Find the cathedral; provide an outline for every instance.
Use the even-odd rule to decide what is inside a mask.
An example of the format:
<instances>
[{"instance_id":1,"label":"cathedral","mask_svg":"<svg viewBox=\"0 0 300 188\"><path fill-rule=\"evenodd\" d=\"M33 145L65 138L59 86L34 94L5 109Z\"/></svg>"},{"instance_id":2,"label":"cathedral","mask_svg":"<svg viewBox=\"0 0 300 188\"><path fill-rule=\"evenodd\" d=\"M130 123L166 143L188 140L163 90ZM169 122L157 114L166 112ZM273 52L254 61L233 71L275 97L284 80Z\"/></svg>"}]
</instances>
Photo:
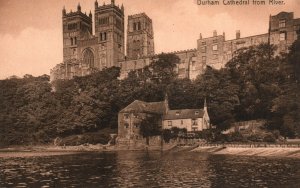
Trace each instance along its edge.
<instances>
[{"instance_id":1,"label":"cathedral","mask_svg":"<svg viewBox=\"0 0 300 188\"><path fill-rule=\"evenodd\" d=\"M124 6L116 5L115 0L111 0L110 4L99 5L96 0L94 14L94 29L93 26L93 16L91 10L88 15L82 12L79 3L76 11L66 12L64 7L62 11L63 53L63 62L55 66L50 72L50 78L52 82L59 79L71 79L76 76L84 76L100 70L114 66L121 68L120 80L126 77L130 71L142 69L153 61L156 57L154 45L154 34L152 20L145 13L141 13L128 16L127 25L127 40L125 45L125 33ZM300 27L300 18L294 19L294 12L282 12L269 18L269 29L267 33L242 38L240 30L236 32L236 39L228 40L225 39L225 33L219 36L215 30L213 36L205 38L200 34L197 44L197 48L180 51L171 52L179 57L180 61L175 70L179 78L184 78L195 79L198 75L202 74L207 66L217 69L224 67L227 62L232 58L235 51L241 48L264 43L274 44L278 47L277 52L287 52L289 47L297 38L297 32Z\"/></svg>"}]
</instances>

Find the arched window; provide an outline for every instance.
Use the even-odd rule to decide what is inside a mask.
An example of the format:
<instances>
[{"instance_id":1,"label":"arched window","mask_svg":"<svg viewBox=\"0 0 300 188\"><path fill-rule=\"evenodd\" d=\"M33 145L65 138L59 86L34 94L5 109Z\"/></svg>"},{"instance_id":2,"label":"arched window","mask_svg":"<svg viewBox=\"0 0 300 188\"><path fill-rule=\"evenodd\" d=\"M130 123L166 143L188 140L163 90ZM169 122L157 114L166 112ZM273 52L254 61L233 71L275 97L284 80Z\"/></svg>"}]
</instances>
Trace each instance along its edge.
<instances>
[{"instance_id":1,"label":"arched window","mask_svg":"<svg viewBox=\"0 0 300 188\"><path fill-rule=\"evenodd\" d=\"M73 38L71 38L71 45L73 45Z\"/></svg>"},{"instance_id":2,"label":"arched window","mask_svg":"<svg viewBox=\"0 0 300 188\"><path fill-rule=\"evenodd\" d=\"M83 54L83 62L84 64L89 66L91 68L95 67L94 66L94 56L93 52L89 49L86 49Z\"/></svg>"}]
</instances>

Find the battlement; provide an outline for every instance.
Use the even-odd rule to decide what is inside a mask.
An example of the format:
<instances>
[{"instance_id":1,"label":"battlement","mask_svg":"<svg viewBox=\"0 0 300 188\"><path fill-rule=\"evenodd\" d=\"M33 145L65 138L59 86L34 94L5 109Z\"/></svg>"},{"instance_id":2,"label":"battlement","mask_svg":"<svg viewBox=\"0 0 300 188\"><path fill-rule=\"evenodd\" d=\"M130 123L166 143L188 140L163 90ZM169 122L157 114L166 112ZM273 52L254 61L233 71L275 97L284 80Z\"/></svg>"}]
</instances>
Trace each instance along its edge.
<instances>
[{"instance_id":1,"label":"battlement","mask_svg":"<svg viewBox=\"0 0 300 188\"><path fill-rule=\"evenodd\" d=\"M100 5L99 7L97 0L95 2L95 12L99 12L106 11L108 9L115 9L115 10L123 15L124 15L124 7L122 3L121 7L118 5L116 5L114 0L111 0L111 4L105 4L105 3L104 1L102 6Z\"/></svg>"},{"instance_id":2,"label":"battlement","mask_svg":"<svg viewBox=\"0 0 300 188\"><path fill-rule=\"evenodd\" d=\"M195 52L198 50L196 48L190 49L175 51L163 53L155 54L155 56L162 54L175 54L186 53L191 52Z\"/></svg>"},{"instance_id":3,"label":"battlement","mask_svg":"<svg viewBox=\"0 0 300 188\"><path fill-rule=\"evenodd\" d=\"M133 19L142 17L146 17L151 23L152 21L152 19L147 16L144 12L140 13L131 15L128 15L128 19Z\"/></svg>"},{"instance_id":4,"label":"battlement","mask_svg":"<svg viewBox=\"0 0 300 188\"><path fill-rule=\"evenodd\" d=\"M77 9L77 11L73 12L71 8L70 12L67 13L65 7L63 8L62 13L63 18L76 17L78 16L87 20L91 22L92 22L92 15L91 10L88 16L86 13L85 11L85 13L81 12L81 8L80 4L78 4Z\"/></svg>"}]
</instances>

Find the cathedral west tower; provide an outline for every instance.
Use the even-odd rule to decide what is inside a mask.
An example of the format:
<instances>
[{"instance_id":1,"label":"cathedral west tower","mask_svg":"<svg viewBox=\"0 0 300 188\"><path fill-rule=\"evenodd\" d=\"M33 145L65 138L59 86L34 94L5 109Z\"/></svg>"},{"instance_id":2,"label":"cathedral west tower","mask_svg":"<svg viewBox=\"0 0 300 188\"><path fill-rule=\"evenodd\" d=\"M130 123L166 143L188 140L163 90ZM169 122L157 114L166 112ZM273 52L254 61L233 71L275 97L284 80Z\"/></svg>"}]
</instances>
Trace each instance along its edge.
<instances>
[{"instance_id":1,"label":"cathedral west tower","mask_svg":"<svg viewBox=\"0 0 300 188\"><path fill-rule=\"evenodd\" d=\"M120 7L115 5L115 1L111 0L111 4L106 5L104 4L99 6L97 0L95 3L95 35L98 39L98 44L99 48L98 49L99 61L100 69L106 67L119 66L117 62L124 59L124 54L125 50L124 45L124 9L123 5Z\"/></svg>"}]
</instances>

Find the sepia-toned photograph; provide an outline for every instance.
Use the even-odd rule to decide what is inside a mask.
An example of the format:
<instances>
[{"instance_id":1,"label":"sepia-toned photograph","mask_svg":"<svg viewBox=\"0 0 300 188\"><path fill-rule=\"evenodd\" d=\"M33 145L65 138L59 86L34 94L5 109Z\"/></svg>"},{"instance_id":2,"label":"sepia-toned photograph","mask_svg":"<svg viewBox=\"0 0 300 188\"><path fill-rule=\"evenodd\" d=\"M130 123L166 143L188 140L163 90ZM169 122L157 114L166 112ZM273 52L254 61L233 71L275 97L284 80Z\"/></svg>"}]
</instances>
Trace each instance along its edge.
<instances>
[{"instance_id":1,"label":"sepia-toned photograph","mask_svg":"<svg viewBox=\"0 0 300 188\"><path fill-rule=\"evenodd\" d=\"M146 188L162 187L169 188L239 188L243 187L258 188L300 188L300 1L296 0L24 0L0 0L0 187L57 188L73 187L86 188L125 188L129 187Z\"/></svg>"}]
</instances>

